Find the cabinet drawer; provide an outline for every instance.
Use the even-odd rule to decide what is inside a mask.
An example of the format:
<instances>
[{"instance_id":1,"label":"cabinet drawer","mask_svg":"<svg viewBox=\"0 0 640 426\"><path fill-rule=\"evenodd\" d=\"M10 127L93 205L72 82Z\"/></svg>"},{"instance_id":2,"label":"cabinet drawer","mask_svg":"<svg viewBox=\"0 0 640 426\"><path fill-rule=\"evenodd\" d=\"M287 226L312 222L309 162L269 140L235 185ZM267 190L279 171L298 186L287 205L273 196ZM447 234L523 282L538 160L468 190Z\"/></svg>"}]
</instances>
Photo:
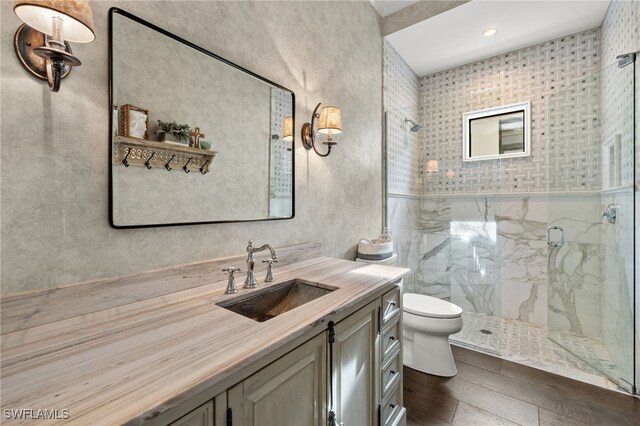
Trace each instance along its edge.
<instances>
[{"instance_id":1,"label":"cabinet drawer","mask_svg":"<svg viewBox=\"0 0 640 426\"><path fill-rule=\"evenodd\" d=\"M382 406L381 411L381 425L387 426L397 424L398 417L402 416L403 408L401 403L402 401L401 394L402 390L398 385L394 390L392 395L386 401Z\"/></svg>"},{"instance_id":2,"label":"cabinet drawer","mask_svg":"<svg viewBox=\"0 0 640 426\"><path fill-rule=\"evenodd\" d=\"M402 332L400 328L400 323L398 319L389 325L389 327L383 331L382 336L381 342L382 354L382 364L385 365L390 358L399 350L401 345L400 340L402 336Z\"/></svg>"},{"instance_id":3,"label":"cabinet drawer","mask_svg":"<svg viewBox=\"0 0 640 426\"><path fill-rule=\"evenodd\" d=\"M382 297L382 321L381 328L384 329L394 320L399 317L400 313L400 287L396 286L395 288L386 293Z\"/></svg>"},{"instance_id":4,"label":"cabinet drawer","mask_svg":"<svg viewBox=\"0 0 640 426\"><path fill-rule=\"evenodd\" d=\"M402 366L400 358L399 353L398 352L388 363L383 365L381 381L382 391L382 397L383 399L388 396L388 395L400 381L401 377L402 370Z\"/></svg>"}]
</instances>

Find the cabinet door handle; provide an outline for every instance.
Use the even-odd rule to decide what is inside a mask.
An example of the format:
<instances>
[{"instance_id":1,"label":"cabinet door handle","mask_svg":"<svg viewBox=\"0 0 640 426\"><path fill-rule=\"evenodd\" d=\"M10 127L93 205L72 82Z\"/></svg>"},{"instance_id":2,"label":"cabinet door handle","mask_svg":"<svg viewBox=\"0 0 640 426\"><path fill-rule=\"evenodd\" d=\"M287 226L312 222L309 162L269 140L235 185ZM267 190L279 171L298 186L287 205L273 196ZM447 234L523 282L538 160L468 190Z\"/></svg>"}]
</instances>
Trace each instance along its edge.
<instances>
[{"instance_id":1,"label":"cabinet door handle","mask_svg":"<svg viewBox=\"0 0 640 426\"><path fill-rule=\"evenodd\" d=\"M392 341L396 339L395 338L393 335L388 338Z\"/></svg>"},{"instance_id":2,"label":"cabinet door handle","mask_svg":"<svg viewBox=\"0 0 640 426\"><path fill-rule=\"evenodd\" d=\"M395 375L396 373L396 371L392 370L390 372L391 375Z\"/></svg>"}]
</instances>

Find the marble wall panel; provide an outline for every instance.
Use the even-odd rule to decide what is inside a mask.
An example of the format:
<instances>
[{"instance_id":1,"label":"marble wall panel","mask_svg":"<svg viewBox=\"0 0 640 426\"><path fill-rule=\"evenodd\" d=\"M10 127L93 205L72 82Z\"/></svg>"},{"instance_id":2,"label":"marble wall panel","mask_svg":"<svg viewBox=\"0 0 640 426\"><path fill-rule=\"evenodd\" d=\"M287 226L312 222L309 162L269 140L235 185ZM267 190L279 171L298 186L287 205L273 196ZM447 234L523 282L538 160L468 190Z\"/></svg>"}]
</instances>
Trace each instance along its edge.
<instances>
[{"instance_id":1,"label":"marble wall panel","mask_svg":"<svg viewBox=\"0 0 640 426\"><path fill-rule=\"evenodd\" d=\"M547 266L546 224L548 215L547 198L543 196L504 196L497 199L496 206L496 218L501 256L501 315L506 318L542 325L547 325L547 296L548 289Z\"/></svg>"}]
</instances>

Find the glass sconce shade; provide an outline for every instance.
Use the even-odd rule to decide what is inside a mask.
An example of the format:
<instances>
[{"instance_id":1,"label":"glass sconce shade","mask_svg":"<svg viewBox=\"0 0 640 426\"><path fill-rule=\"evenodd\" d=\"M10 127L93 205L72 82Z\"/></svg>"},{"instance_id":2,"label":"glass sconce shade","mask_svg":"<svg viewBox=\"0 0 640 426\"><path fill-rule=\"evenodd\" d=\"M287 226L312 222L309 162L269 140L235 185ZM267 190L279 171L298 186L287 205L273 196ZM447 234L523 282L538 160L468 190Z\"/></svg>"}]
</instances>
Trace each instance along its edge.
<instances>
[{"instance_id":1,"label":"glass sconce shade","mask_svg":"<svg viewBox=\"0 0 640 426\"><path fill-rule=\"evenodd\" d=\"M282 140L285 141L292 141L293 139L293 120L292 116L288 116L284 118L283 129Z\"/></svg>"},{"instance_id":2,"label":"glass sconce shade","mask_svg":"<svg viewBox=\"0 0 640 426\"><path fill-rule=\"evenodd\" d=\"M439 169L438 164L438 160L427 160L426 169L427 172L438 172Z\"/></svg>"},{"instance_id":3,"label":"glass sconce shade","mask_svg":"<svg viewBox=\"0 0 640 426\"><path fill-rule=\"evenodd\" d=\"M43 33L55 37L54 18L57 18L63 21L63 31L62 38L67 41L82 43L87 43L91 42L95 39L94 26L91 3L91 0L15 0L14 13L25 23L31 27Z\"/></svg>"},{"instance_id":4,"label":"glass sconce shade","mask_svg":"<svg viewBox=\"0 0 640 426\"><path fill-rule=\"evenodd\" d=\"M326 106L320 109L318 124L318 132L324 134L336 134L341 133L342 129L341 117L340 108L333 106Z\"/></svg>"}]
</instances>

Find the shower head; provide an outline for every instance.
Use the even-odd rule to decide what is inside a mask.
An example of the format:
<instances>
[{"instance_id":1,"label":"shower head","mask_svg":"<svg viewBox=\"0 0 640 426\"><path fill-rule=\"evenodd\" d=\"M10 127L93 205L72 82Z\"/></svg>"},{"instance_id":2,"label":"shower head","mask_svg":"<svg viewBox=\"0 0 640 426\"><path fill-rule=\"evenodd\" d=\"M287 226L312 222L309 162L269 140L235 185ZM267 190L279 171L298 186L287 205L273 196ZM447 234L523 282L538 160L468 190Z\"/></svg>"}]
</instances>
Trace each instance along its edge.
<instances>
[{"instance_id":1,"label":"shower head","mask_svg":"<svg viewBox=\"0 0 640 426\"><path fill-rule=\"evenodd\" d=\"M414 122L414 121L407 118L405 118L404 122L405 124L409 123L413 125L412 126L410 129L411 132L414 133L419 131L422 127L422 125L420 125Z\"/></svg>"}]
</instances>

